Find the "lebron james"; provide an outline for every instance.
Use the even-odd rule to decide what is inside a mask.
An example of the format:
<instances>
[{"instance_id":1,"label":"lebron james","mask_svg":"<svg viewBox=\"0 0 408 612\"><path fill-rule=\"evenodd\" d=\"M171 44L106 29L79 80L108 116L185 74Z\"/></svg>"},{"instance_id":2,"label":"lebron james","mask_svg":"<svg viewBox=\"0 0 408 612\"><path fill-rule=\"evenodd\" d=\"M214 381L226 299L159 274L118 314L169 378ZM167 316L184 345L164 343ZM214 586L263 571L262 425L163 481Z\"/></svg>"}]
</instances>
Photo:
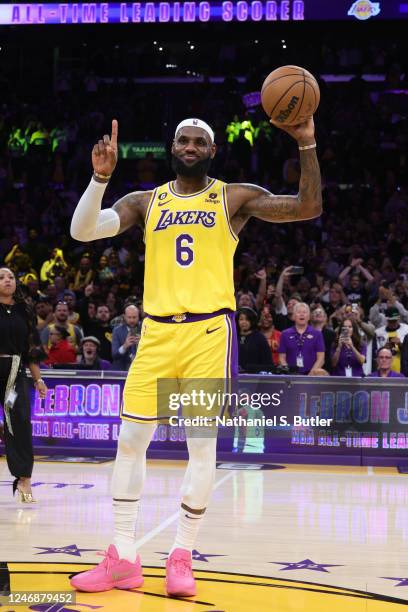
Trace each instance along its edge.
<instances>
[{"instance_id":1,"label":"lebron james","mask_svg":"<svg viewBox=\"0 0 408 612\"><path fill-rule=\"evenodd\" d=\"M322 213L321 179L317 157L313 117L303 124L281 127L297 141L300 153L301 176L298 195L275 195L263 188L250 184L226 184L207 175L216 151L213 129L201 119L186 119L176 127L172 148L172 165L176 179L149 191L130 193L116 202L112 208L100 210L104 192L117 163L118 123L113 119L111 136L105 135L94 147L92 153L93 176L74 213L70 232L74 239L86 242L115 236L136 225L143 228L145 241L144 320L137 354L129 370L123 394L122 421L112 482L114 535L104 560L95 568L72 577L71 585L81 591L104 591L115 587L124 589L141 587L143 580L141 562L136 547L135 528L146 471L146 451L158 422L169 417L157 410L157 379L228 379L237 375L237 353L234 318L235 302L233 278L233 258L240 232L250 217L276 223L314 219ZM166 563L166 590L169 595L183 597L194 596L196 592L191 555L214 483L216 459L216 437L187 434L189 460L182 487L182 497L176 538Z\"/></svg>"}]
</instances>

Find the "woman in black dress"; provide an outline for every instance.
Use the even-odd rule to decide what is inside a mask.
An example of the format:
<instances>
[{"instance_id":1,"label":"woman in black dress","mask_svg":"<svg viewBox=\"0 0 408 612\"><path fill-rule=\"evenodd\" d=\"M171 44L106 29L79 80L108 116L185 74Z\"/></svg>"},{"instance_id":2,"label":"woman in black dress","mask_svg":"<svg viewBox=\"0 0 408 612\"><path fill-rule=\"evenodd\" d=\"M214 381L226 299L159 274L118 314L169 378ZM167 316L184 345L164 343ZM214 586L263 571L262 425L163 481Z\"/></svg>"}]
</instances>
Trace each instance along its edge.
<instances>
[{"instance_id":1,"label":"woman in black dress","mask_svg":"<svg viewBox=\"0 0 408 612\"><path fill-rule=\"evenodd\" d=\"M36 388L41 398L45 398L48 389L41 377L38 362L43 357L35 324L35 318L31 308L25 301L21 288L17 287L14 274L10 269L3 267L0 271L0 399L4 412L4 437L8 467L15 479L13 483L13 494L18 491L21 501L25 503L32 503L31 478L34 460L33 453L30 402L30 394L25 369L28 366Z\"/></svg>"}]
</instances>

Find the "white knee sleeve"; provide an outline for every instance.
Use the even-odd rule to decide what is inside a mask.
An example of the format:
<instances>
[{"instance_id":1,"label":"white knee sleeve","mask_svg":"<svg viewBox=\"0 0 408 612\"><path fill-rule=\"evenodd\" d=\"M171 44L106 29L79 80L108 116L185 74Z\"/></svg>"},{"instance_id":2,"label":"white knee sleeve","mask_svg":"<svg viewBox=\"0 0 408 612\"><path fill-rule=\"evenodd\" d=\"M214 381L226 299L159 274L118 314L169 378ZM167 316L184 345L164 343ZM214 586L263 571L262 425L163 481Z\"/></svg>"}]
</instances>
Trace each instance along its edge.
<instances>
[{"instance_id":1,"label":"white knee sleeve","mask_svg":"<svg viewBox=\"0 0 408 612\"><path fill-rule=\"evenodd\" d=\"M146 472L146 452L156 427L156 423L135 423L128 421L122 421L118 444L117 453L113 473L111 490L114 499L125 500L132 500L139 499L142 491Z\"/></svg>"},{"instance_id":2,"label":"white knee sleeve","mask_svg":"<svg viewBox=\"0 0 408 612\"><path fill-rule=\"evenodd\" d=\"M194 509L201 509L207 506L213 487L215 477L216 461L216 438L194 438L187 437L187 443L189 454L189 460L187 470L181 488L183 503Z\"/></svg>"}]
</instances>

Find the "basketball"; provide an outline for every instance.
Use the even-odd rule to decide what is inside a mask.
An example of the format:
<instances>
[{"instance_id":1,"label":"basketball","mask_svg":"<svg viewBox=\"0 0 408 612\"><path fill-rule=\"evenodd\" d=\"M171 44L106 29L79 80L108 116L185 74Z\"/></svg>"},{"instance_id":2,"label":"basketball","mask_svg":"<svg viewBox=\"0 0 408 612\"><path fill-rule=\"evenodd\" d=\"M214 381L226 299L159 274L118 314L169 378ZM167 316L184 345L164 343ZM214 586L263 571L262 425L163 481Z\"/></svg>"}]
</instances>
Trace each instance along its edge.
<instances>
[{"instance_id":1,"label":"basketball","mask_svg":"<svg viewBox=\"0 0 408 612\"><path fill-rule=\"evenodd\" d=\"M297 66L287 65L278 68L271 72L266 78L263 83L261 91L261 100L262 106L266 113L273 123L280 125L293 125L301 123L314 114L319 104L320 98L320 92L318 84L314 76L308 71L303 68Z\"/></svg>"}]
</instances>

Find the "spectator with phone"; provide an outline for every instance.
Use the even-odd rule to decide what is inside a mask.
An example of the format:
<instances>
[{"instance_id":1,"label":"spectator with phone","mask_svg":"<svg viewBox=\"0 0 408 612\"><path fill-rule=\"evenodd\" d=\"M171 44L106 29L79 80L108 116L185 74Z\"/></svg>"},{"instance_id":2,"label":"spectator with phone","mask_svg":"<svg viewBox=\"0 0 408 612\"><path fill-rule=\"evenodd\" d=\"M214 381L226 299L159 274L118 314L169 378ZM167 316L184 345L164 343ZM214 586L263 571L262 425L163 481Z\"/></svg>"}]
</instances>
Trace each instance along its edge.
<instances>
[{"instance_id":1,"label":"spectator with phone","mask_svg":"<svg viewBox=\"0 0 408 612\"><path fill-rule=\"evenodd\" d=\"M321 304L316 304L311 310L311 325L316 329L322 331L325 347L325 359L323 367L326 372L331 373L332 369L331 357L332 353L332 346L336 336L335 332L330 328L327 325L328 320L327 315Z\"/></svg>"},{"instance_id":2,"label":"spectator with phone","mask_svg":"<svg viewBox=\"0 0 408 612\"><path fill-rule=\"evenodd\" d=\"M358 327L355 321L350 318L345 318L342 323L341 327L337 333L332 354L332 376L360 377L364 376L363 366L366 359L366 344L362 342Z\"/></svg>"},{"instance_id":3,"label":"spectator with phone","mask_svg":"<svg viewBox=\"0 0 408 612\"><path fill-rule=\"evenodd\" d=\"M112 369L126 371L128 370L136 354L141 335L141 326L139 309L135 304L129 304L124 311L124 315L125 323L114 327L112 338L112 358L113 360Z\"/></svg>"},{"instance_id":4,"label":"spectator with phone","mask_svg":"<svg viewBox=\"0 0 408 612\"><path fill-rule=\"evenodd\" d=\"M365 313L363 308L357 304L351 304L351 310L349 317L357 324L361 339L366 346L366 360L363 366L363 369L366 376L371 373L373 366L373 351L375 336L375 328L373 324L364 320Z\"/></svg>"}]
</instances>

